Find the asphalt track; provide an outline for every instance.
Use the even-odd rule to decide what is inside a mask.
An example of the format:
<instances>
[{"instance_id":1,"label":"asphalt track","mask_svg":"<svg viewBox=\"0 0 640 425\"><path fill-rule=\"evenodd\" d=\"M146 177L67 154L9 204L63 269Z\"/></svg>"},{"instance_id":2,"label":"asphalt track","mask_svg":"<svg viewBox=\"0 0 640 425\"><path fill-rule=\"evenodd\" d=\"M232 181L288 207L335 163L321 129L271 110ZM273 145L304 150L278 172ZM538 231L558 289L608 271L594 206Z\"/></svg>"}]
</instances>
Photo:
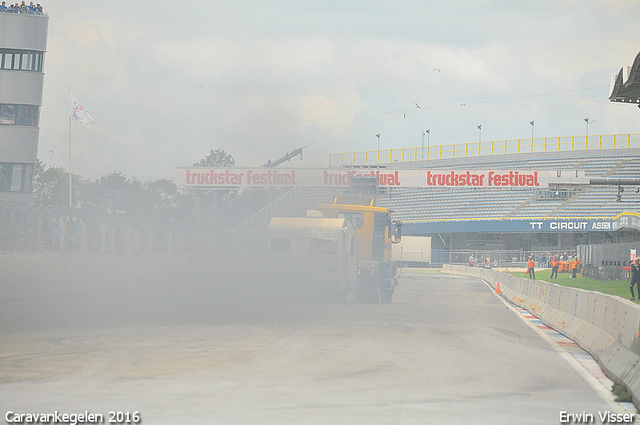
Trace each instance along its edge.
<instances>
[{"instance_id":1,"label":"asphalt track","mask_svg":"<svg viewBox=\"0 0 640 425\"><path fill-rule=\"evenodd\" d=\"M0 301L0 406L4 421L7 413L102 413L107 424L110 411L139 412L143 424L559 424L561 412L573 414L588 413L599 423L598 412L621 412L621 406L612 402L553 346L478 279L405 269L391 304L355 304L338 305L288 300L276 302L234 294L233 301L225 303L221 294L210 311L202 310L211 294L184 290L156 298L138 287L129 289L143 295L137 302L139 315L127 315L109 308L123 293L106 290L61 297L23 297Z\"/></svg>"}]
</instances>

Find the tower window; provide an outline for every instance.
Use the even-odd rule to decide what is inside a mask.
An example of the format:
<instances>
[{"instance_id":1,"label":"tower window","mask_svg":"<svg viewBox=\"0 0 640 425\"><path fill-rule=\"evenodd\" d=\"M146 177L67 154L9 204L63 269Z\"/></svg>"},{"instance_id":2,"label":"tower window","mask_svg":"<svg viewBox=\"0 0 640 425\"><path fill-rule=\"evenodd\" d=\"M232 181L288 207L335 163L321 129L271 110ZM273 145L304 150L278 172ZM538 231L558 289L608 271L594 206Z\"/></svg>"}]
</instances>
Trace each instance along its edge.
<instances>
[{"instance_id":1,"label":"tower window","mask_svg":"<svg viewBox=\"0 0 640 425\"><path fill-rule=\"evenodd\" d=\"M0 192L32 192L33 164L21 163L0 163Z\"/></svg>"},{"instance_id":2,"label":"tower window","mask_svg":"<svg viewBox=\"0 0 640 425\"><path fill-rule=\"evenodd\" d=\"M22 50L0 49L0 69L42 72L43 52Z\"/></svg>"},{"instance_id":3,"label":"tower window","mask_svg":"<svg viewBox=\"0 0 640 425\"><path fill-rule=\"evenodd\" d=\"M33 126L38 126L39 106L35 105L22 105L0 104L0 125L10 125Z\"/></svg>"}]
</instances>

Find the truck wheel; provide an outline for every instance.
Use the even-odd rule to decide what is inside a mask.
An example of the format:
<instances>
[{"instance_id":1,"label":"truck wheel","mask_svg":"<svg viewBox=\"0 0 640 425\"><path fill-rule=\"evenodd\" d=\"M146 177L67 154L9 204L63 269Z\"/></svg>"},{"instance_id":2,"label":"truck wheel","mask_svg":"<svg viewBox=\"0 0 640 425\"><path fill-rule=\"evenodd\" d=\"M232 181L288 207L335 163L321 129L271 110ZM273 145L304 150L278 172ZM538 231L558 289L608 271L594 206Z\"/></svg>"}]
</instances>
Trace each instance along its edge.
<instances>
[{"instance_id":1,"label":"truck wheel","mask_svg":"<svg viewBox=\"0 0 640 425\"><path fill-rule=\"evenodd\" d=\"M381 292L381 301L384 303L390 303L392 299L392 296L393 294L391 289L383 289Z\"/></svg>"},{"instance_id":2,"label":"truck wheel","mask_svg":"<svg viewBox=\"0 0 640 425\"><path fill-rule=\"evenodd\" d=\"M380 290L379 285L375 284L372 284L369 289L369 293L368 302L371 303L379 303L380 299Z\"/></svg>"},{"instance_id":3,"label":"truck wheel","mask_svg":"<svg viewBox=\"0 0 640 425\"><path fill-rule=\"evenodd\" d=\"M336 298L338 304L347 304L348 298L348 293L339 291Z\"/></svg>"},{"instance_id":4,"label":"truck wheel","mask_svg":"<svg viewBox=\"0 0 640 425\"><path fill-rule=\"evenodd\" d=\"M358 283L356 293L356 301L359 303L363 303L368 301L367 293L366 292L366 288L360 283Z\"/></svg>"}]
</instances>

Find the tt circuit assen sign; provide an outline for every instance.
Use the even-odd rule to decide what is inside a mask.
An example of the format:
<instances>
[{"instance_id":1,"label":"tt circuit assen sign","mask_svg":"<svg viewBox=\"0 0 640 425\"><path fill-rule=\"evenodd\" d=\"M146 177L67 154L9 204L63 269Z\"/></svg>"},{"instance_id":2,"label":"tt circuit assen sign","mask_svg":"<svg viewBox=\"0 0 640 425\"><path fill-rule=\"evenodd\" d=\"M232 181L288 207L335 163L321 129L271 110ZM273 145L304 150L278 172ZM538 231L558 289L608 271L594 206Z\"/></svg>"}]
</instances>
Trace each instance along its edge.
<instances>
[{"instance_id":1,"label":"tt circuit assen sign","mask_svg":"<svg viewBox=\"0 0 640 425\"><path fill-rule=\"evenodd\" d=\"M614 217L602 218L546 218L538 220L520 219L489 219L467 220L435 220L420 222L405 222L403 228L403 234L455 233L478 232L494 232L498 233L515 232L521 233L536 232L552 233L563 232L612 232L621 229L633 229L640 230L640 214L631 212L624 212Z\"/></svg>"},{"instance_id":2,"label":"tt circuit assen sign","mask_svg":"<svg viewBox=\"0 0 640 425\"><path fill-rule=\"evenodd\" d=\"M178 185L182 187L201 188L231 188L247 186L262 187L293 187L297 186L318 187L349 187L353 176L376 176L380 187L418 187L497 188L547 188L549 180L550 171L512 170L449 170L405 169L399 170L377 169L373 170L331 169L296 169L234 168L192 168L178 168Z\"/></svg>"}]
</instances>

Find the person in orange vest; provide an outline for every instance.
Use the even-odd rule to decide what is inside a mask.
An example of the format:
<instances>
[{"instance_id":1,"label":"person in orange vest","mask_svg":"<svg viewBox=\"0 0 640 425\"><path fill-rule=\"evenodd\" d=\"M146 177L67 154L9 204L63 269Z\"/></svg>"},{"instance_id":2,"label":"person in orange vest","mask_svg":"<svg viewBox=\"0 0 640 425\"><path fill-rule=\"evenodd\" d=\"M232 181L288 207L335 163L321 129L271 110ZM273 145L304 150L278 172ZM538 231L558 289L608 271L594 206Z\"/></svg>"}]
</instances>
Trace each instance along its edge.
<instances>
[{"instance_id":1,"label":"person in orange vest","mask_svg":"<svg viewBox=\"0 0 640 425\"><path fill-rule=\"evenodd\" d=\"M533 257L529 257L528 263L527 264L528 268L528 272L531 279L535 279L535 269L534 271L535 263Z\"/></svg>"},{"instance_id":2,"label":"person in orange vest","mask_svg":"<svg viewBox=\"0 0 640 425\"><path fill-rule=\"evenodd\" d=\"M574 256L570 263L570 267L572 271L572 275L571 278L576 278L577 276L577 272L580 265L582 264L578 258Z\"/></svg>"},{"instance_id":3,"label":"person in orange vest","mask_svg":"<svg viewBox=\"0 0 640 425\"><path fill-rule=\"evenodd\" d=\"M558 270L560 265L560 263L557 259L553 258L549 264L551 267L551 275L550 279L557 278L558 274Z\"/></svg>"}]
</instances>

